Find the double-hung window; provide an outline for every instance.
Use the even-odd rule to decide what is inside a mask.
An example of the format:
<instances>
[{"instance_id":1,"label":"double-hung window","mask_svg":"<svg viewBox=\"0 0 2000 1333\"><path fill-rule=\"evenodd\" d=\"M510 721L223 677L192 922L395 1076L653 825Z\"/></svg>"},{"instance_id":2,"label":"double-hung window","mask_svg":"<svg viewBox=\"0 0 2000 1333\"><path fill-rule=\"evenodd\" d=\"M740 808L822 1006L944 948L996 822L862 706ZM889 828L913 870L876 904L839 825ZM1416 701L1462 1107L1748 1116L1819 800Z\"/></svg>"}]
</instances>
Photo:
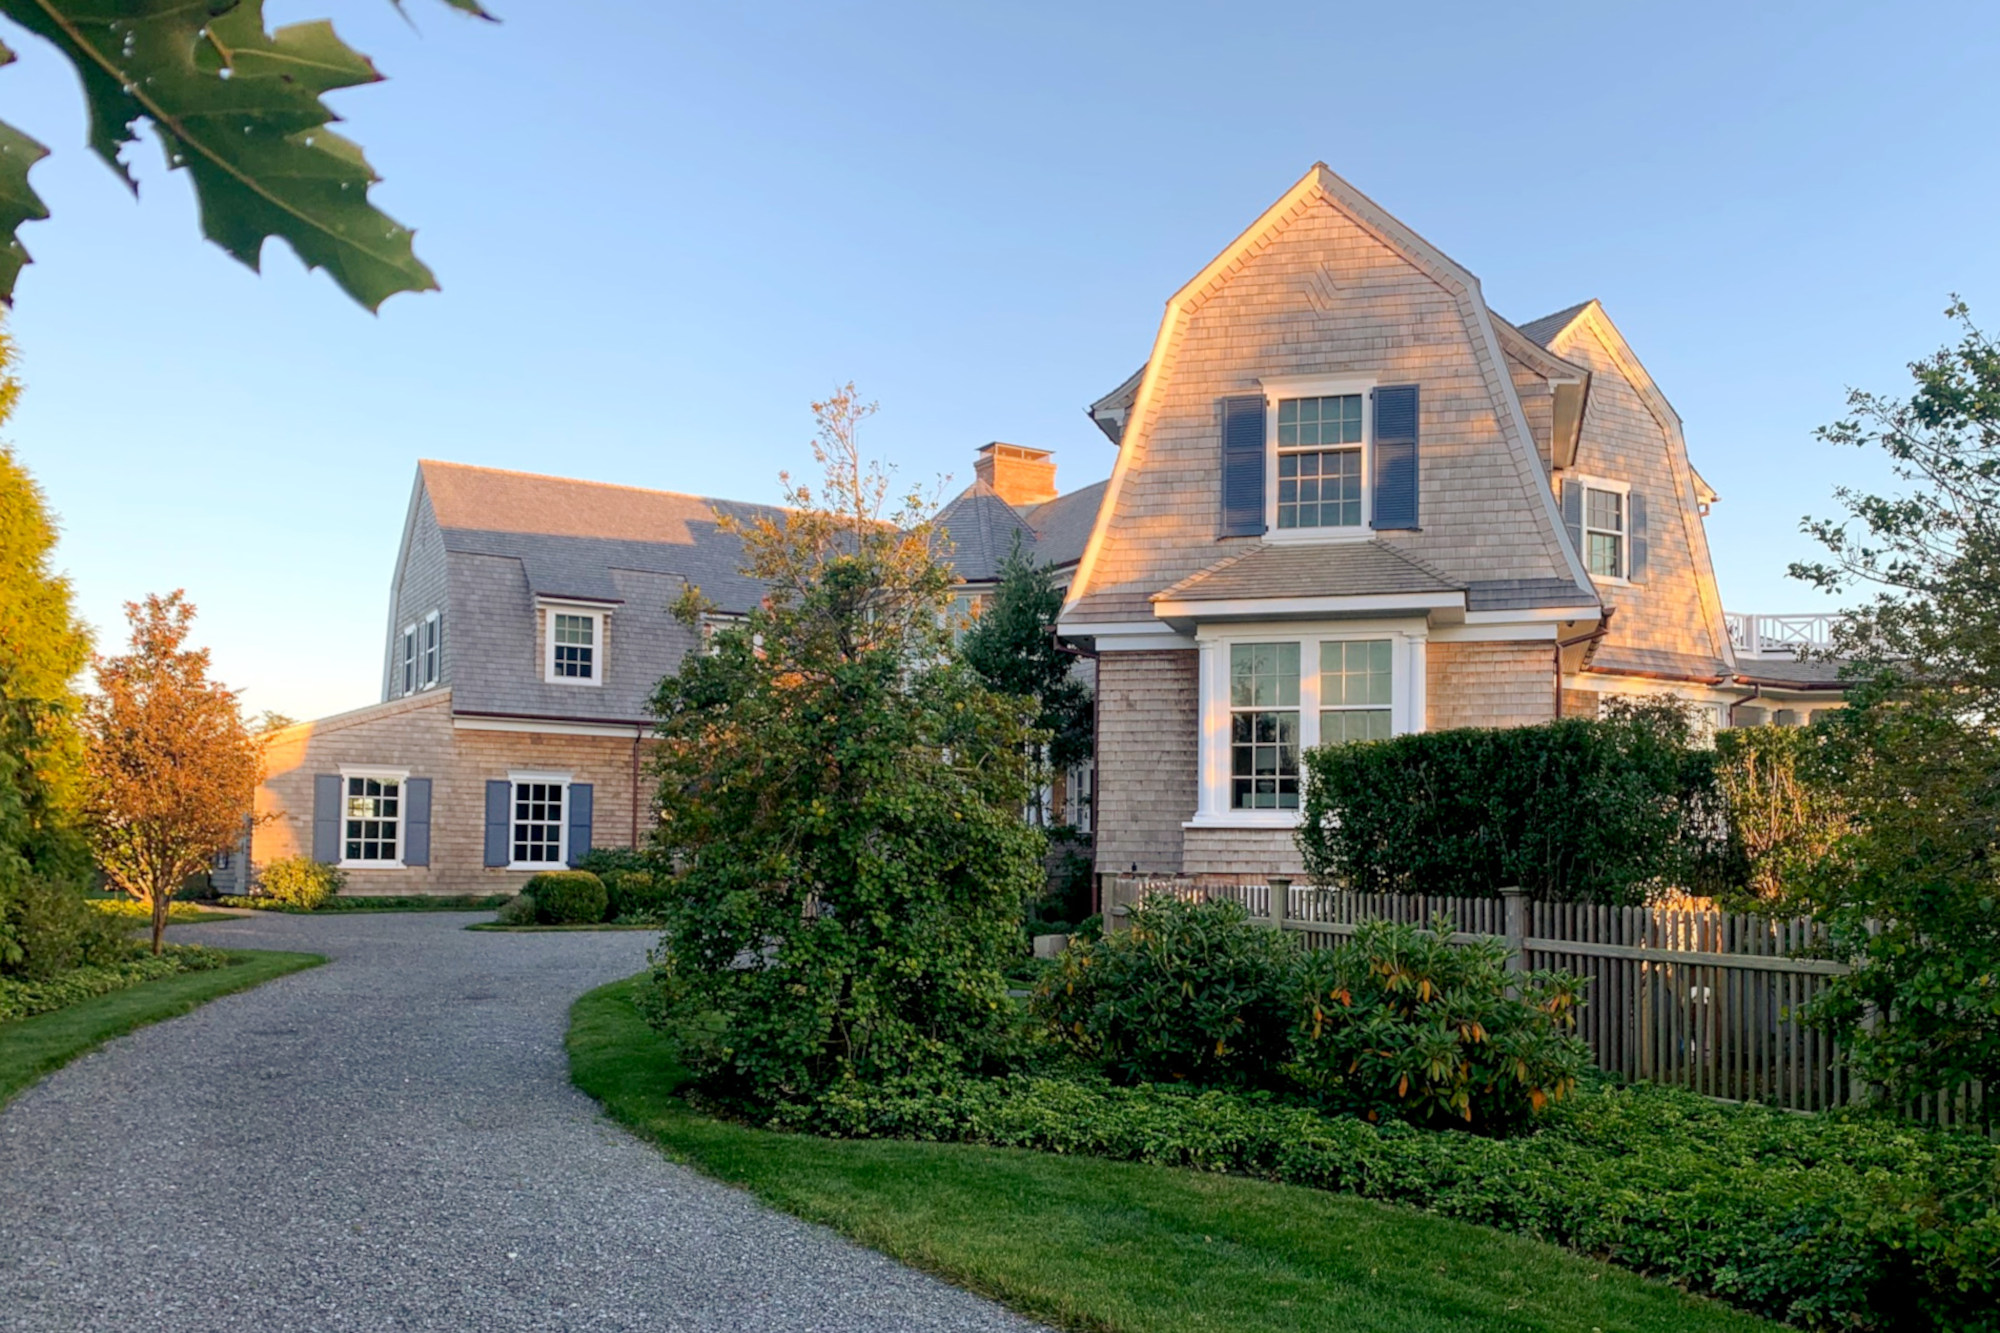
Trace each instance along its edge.
<instances>
[{"instance_id":1,"label":"double-hung window","mask_svg":"<svg viewBox=\"0 0 2000 1333\"><path fill-rule=\"evenodd\" d=\"M1622 580L1631 578L1631 555L1632 507L1629 487L1622 483L1578 476L1566 482L1580 489L1581 552L1587 571L1592 577Z\"/></svg>"},{"instance_id":2,"label":"double-hung window","mask_svg":"<svg viewBox=\"0 0 2000 1333\"><path fill-rule=\"evenodd\" d=\"M1289 824L1303 805L1303 753L1316 746L1378 740L1422 728L1426 637L1422 628L1332 622L1324 625L1263 632L1225 629L1199 635L1203 721L1200 729L1202 781L1196 823Z\"/></svg>"},{"instance_id":3,"label":"double-hung window","mask_svg":"<svg viewBox=\"0 0 2000 1333\"><path fill-rule=\"evenodd\" d=\"M1277 488L1276 529L1360 528L1365 521L1363 456L1365 395L1359 392L1335 395L1278 399L1276 417Z\"/></svg>"},{"instance_id":4,"label":"double-hung window","mask_svg":"<svg viewBox=\"0 0 2000 1333\"><path fill-rule=\"evenodd\" d=\"M546 608L544 628L545 650L545 678L549 683L591 685L600 685L604 677L604 663L606 615L603 611L577 606L552 605Z\"/></svg>"},{"instance_id":5,"label":"double-hung window","mask_svg":"<svg viewBox=\"0 0 2000 1333\"><path fill-rule=\"evenodd\" d=\"M421 664L420 674L422 688L429 688L438 684L441 677L441 618L439 612L433 611L425 618L422 627Z\"/></svg>"},{"instance_id":6,"label":"double-hung window","mask_svg":"<svg viewBox=\"0 0 2000 1333\"><path fill-rule=\"evenodd\" d=\"M416 692L418 677L418 631L415 625L405 626L402 632L400 647L400 667L401 693L407 695Z\"/></svg>"},{"instance_id":7,"label":"double-hung window","mask_svg":"<svg viewBox=\"0 0 2000 1333\"><path fill-rule=\"evenodd\" d=\"M561 865L564 861L565 839L565 814L567 783L559 778L514 779L511 830L511 859L515 866Z\"/></svg>"},{"instance_id":8,"label":"double-hung window","mask_svg":"<svg viewBox=\"0 0 2000 1333\"><path fill-rule=\"evenodd\" d=\"M401 864L402 796L403 773L346 771L342 774L343 791L341 865L345 866L392 866Z\"/></svg>"}]
</instances>

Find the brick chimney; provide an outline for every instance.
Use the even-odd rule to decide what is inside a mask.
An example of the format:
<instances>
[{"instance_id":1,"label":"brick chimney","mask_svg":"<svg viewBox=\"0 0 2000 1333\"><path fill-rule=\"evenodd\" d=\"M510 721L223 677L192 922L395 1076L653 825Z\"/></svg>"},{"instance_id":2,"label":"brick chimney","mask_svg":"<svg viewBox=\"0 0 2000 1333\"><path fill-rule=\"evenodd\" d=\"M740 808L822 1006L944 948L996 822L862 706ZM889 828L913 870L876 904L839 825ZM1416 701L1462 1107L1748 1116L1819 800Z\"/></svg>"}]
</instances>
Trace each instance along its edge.
<instances>
[{"instance_id":1,"label":"brick chimney","mask_svg":"<svg viewBox=\"0 0 2000 1333\"><path fill-rule=\"evenodd\" d=\"M987 484L1010 506L1024 506L1038 504L1055 498L1058 494L1055 483L1056 466L1051 459L1051 452L1000 442L992 442L980 448L975 465L976 477Z\"/></svg>"}]
</instances>

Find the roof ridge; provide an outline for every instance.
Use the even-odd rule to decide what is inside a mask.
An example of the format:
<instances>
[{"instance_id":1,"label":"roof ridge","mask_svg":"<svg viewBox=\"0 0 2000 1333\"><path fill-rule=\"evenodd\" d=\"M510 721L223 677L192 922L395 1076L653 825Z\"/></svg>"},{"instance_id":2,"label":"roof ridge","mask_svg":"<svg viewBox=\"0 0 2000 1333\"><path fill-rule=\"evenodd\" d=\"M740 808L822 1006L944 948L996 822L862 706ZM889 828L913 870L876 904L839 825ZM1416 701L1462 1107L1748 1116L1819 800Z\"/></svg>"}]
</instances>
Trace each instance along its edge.
<instances>
[{"instance_id":1,"label":"roof ridge","mask_svg":"<svg viewBox=\"0 0 2000 1333\"><path fill-rule=\"evenodd\" d=\"M474 472L599 489L634 492L643 495L662 496L711 504L729 504L790 513L790 506L768 502L750 501L620 483L539 473L434 459L418 459L419 469L439 468L463 472Z\"/></svg>"}]
</instances>

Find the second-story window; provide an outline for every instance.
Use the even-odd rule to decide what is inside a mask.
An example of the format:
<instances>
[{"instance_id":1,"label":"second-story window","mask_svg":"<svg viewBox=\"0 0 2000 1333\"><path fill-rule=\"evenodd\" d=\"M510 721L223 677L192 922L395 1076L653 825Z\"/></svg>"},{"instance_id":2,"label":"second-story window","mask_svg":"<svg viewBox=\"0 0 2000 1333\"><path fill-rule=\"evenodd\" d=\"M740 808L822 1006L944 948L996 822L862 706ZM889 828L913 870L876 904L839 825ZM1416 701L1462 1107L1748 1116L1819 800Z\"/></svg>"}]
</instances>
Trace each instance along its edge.
<instances>
[{"instance_id":1,"label":"second-story window","mask_svg":"<svg viewBox=\"0 0 2000 1333\"><path fill-rule=\"evenodd\" d=\"M418 631L415 625L405 627L402 633L400 648L400 665L401 693L407 695L415 692L417 685L418 655Z\"/></svg>"},{"instance_id":2,"label":"second-story window","mask_svg":"<svg viewBox=\"0 0 2000 1333\"><path fill-rule=\"evenodd\" d=\"M432 611L422 625L421 670L421 684L425 689L437 685L441 677L441 618L438 612Z\"/></svg>"},{"instance_id":3,"label":"second-story window","mask_svg":"<svg viewBox=\"0 0 2000 1333\"><path fill-rule=\"evenodd\" d=\"M1622 483L1601 481L1593 478L1578 478L1575 483L1582 492L1581 515L1582 556L1590 576L1622 580L1630 577L1630 490Z\"/></svg>"},{"instance_id":4,"label":"second-story window","mask_svg":"<svg viewBox=\"0 0 2000 1333\"><path fill-rule=\"evenodd\" d=\"M1277 475L1276 526L1280 529L1359 527L1363 521L1363 482L1364 394L1354 394L1282 399L1277 403Z\"/></svg>"},{"instance_id":5,"label":"second-story window","mask_svg":"<svg viewBox=\"0 0 2000 1333\"><path fill-rule=\"evenodd\" d=\"M604 680L605 618L604 612L578 607L552 606L547 609L544 629L545 643L545 678L549 683L599 685Z\"/></svg>"}]
</instances>

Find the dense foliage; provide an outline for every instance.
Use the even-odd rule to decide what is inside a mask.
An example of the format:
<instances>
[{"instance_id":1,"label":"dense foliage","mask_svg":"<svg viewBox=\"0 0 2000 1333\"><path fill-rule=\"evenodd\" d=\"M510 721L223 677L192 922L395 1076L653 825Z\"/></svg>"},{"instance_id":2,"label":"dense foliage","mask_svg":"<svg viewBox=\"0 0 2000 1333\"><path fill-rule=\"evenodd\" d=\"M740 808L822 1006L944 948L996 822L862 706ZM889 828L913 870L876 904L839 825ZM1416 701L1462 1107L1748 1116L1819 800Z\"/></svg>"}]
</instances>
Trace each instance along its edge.
<instances>
[{"instance_id":1,"label":"dense foliage","mask_svg":"<svg viewBox=\"0 0 2000 1333\"><path fill-rule=\"evenodd\" d=\"M74 966L44 979L0 977L0 1022L13 1021L60 1009L93 997L184 972L215 969L228 965L228 956L221 951L193 946L173 946L158 954L136 953L129 944L122 944L113 957Z\"/></svg>"},{"instance_id":2,"label":"dense foliage","mask_svg":"<svg viewBox=\"0 0 2000 1333\"><path fill-rule=\"evenodd\" d=\"M1740 883L1724 883L1712 893L1732 908L1775 914L1810 914L1816 907L1829 853L1850 830L1847 804L1841 795L1840 746L1833 743L1838 727L1826 723L1807 727L1768 726L1731 729L1716 733L1717 771Z\"/></svg>"},{"instance_id":3,"label":"dense foliage","mask_svg":"<svg viewBox=\"0 0 2000 1333\"><path fill-rule=\"evenodd\" d=\"M153 951L159 953L170 899L221 852L237 845L251 822L254 794L261 775L261 755L242 718L236 693L209 677L209 650L187 647L195 610L179 590L125 605L131 629L131 652L111 658L93 657L96 690L84 708L85 822L101 870L110 883L153 908Z\"/></svg>"},{"instance_id":4,"label":"dense foliage","mask_svg":"<svg viewBox=\"0 0 2000 1333\"><path fill-rule=\"evenodd\" d=\"M1075 671L1076 657L1059 649L1054 629L1063 598L1051 568L1025 554L1017 541L986 604L963 635L959 648L962 659L995 691L1031 699L1035 706L1034 727L1048 736L1044 754L1049 767L1059 773L1090 758L1093 750L1093 713L1091 692Z\"/></svg>"},{"instance_id":5,"label":"dense foliage","mask_svg":"<svg viewBox=\"0 0 2000 1333\"><path fill-rule=\"evenodd\" d=\"M1096 940L1075 940L1036 987L1031 1008L1053 1037L1068 1050L1098 1064L1120 1081L1182 1081L1200 1084L1267 1085L1287 1058L1297 1003L1293 991L1299 951L1280 932L1251 924L1243 908L1232 902L1193 902L1158 895L1131 908L1128 927Z\"/></svg>"},{"instance_id":6,"label":"dense foliage","mask_svg":"<svg viewBox=\"0 0 2000 1333\"><path fill-rule=\"evenodd\" d=\"M310 268L325 267L348 294L372 310L394 292L433 289L436 281L411 251L411 232L373 207L366 195L377 179L357 145L326 128L337 118L321 99L325 93L381 81L370 59L345 45L326 20L295 24L266 33L262 0L221 0L192 6L165 0L137 0L108 7L71 0L0 0L0 13L51 43L74 67L85 93L92 149L137 191L124 157L142 120L161 142L170 169L190 171L206 236L255 270L266 238L283 238ZM19 270L29 259L16 234L22 223L49 216L27 177L47 148L9 125L0 122L0 301L10 301ZM456 10L485 16L476 0L446 0ZM0 46L0 65L15 58Z\"/></svg>"},{"instance_id":7,"label":"dense foliage","mask_svg":"<svg viewBox=\"0 0 2000 1333\"><path fill-rule=\"evenodd\" d=\"M1020 907L1042 880L1042 837L1019 818L1028 792L1025 705L993 692L949 654L946 613L954 578L938 560L916 496L889 522L887 476L863 464L853 433L863 416L849 389L815 408L822 425L816 455L828 469L824 497L790 486L788 512L741 525L748 572L770 590L765 603L657 688L658 851L681 868L656 965L656 1014L709 1094L764 1105L804 1098L848 1080L871 1082L919 1071L943 1074L981 1063L1013 1035L1004 969L1019 946ZM678 609L692 623L704 608L695 594Z\"/></svg>"},{"instance_id":8,"label":"dense foliage","mask_svg":"<svg viewBox=\"0 0 2000 1333\"><path fill-rule=\"evenodd\" d=\"M532 876L523 887L522 895L534 903L536 921L541 925L594 924L607 919L608 897L604 882L596 875L584 870L543 871Z\"/></svg>"},{"instance_id":9,"label":"dense foliage","mask_svg":"<svg viewBox=\"0 0 2000 1333\"><path fill-rule=\"evenodd\" d=\"M338 868L302 855L275 860L265 865L259 873L259 888L262 896L277 904L308 912L321 908L344 887L345 876Z\"/></svg>"},{"instance_id":10,"label":"dense foliage","mask_svg":"<svg viewBox=\"0 0 2000 1333\"><path fill-rule=\"evenodd\" d=\"M1453 946L1448 919L1429 929L1381 921L1363 923L1351 939L1333 948L1305 953L1300 971L1304 1002L1298 1007L1289 1077L1324 1107L1378 1121L1394 1118L1435 1127L1461 1127L1492 1134L1518 1128L1573 1092L1592 1057L1573 1029L1584 982L1568 972L1508 972L1505 944L1487 940Z\"/></svg>"},{"instance_id":11,"label":"dense foliage","mask_svg":"<svg viewBox=\"0 0 2000 1333\"><path fill-rule=\"evenodd\" d=\"M1298 839L1310 875L1361 892L1416 892L1479 897L1513 884L1547 900L1632 904L1663 885L1707 887L1729 851L1711 752L1689 744L1687 718L1675 707L1650 707L1600 719L1567 718L1534 727L1452 730L1410 734L1383 741L1317 747L1303 757L1309 780Z\"/></svg>"},{"instance_id":12,"label":"dense foliage","mask_svg":"<svg viewBox=\"0 0 2000 1333\"><path fill-rule=\"evenodd\" d=\"M1903 488L1890 497L1839 489L1845 519L1806 524L1832 553L1827 563L1794 566L1793 573L1829 589L1872 587L1874 597L1848 617L1837 642L1856 661L1848 704L1826 724L1848 826L1828 853L1814 888L1837 953L1855 969L1835 982L1820 1015L1844 1037L1855 1067L1897 1096L1954 1088L1974 1078L2000 1088L2000 733L2000 408L2000 346L1973 325L1962 302L1947 312L1961 324L1958 342L1911 366L1915 386L1907 401L1854 391L1847 417L1819 433L1836 446L1880 448Z\"/></svg>"},{"instance_id":13,"label":"dense foliage","mask_svg":"<svg viewBox=\"0 0 2000 1333\"><path fill-rule=\"evenodd\" d=\"M1509 972L1505 947L1492 942L1452 946L1448 922L1428 929L1376 921L1330 949L1299 949L1292 938L1252 921L1237 903L1156 896L1131 909L1128 928L1073 944L1037 982L1030 1009L1055 1044L1121 1083L1164 1082L1256 1088L1367 1118L1497 1133L1516 1129L1571 1092L1590 1062L1588 1051L1572 1032L1582 982L1566 973Z\"/></svg>"},{"instance_id":14,"label":"dense foliage","mask_svg":"<svg viewBox=\"0 0 2000 1333\"><path fill-rule=\"evenodd\" d=\"M589 851L577 862L577 868L594 873L604 882L608 900L607 919L616 922L637 923L661 920L675 888L671 867L644 849L602 848Z\"/></svg>"},{"instance_id":15,"label":"dense foliage","mask_svg":"<svg viewBox=\"0 0 2000 1333\"><path fill-rule=\"evenodd\" d=\"M1791 1114L1656 1088L1588 1087L1546 1113L1537 1132L1501 1139L1323 1114L1261 1094L1149 1084L1126 1088L1082 1078L1016 1076L886 1088L851 1086L770 1120L773 1126L836 1135L977 1143L1241 1174L1386 1200L1564 1245L1811 1329L1917 1333L2000 1329L2000 1149L1972 1135L1928 1132L1891 1121Z\"/></svg>"}]
</instances>

